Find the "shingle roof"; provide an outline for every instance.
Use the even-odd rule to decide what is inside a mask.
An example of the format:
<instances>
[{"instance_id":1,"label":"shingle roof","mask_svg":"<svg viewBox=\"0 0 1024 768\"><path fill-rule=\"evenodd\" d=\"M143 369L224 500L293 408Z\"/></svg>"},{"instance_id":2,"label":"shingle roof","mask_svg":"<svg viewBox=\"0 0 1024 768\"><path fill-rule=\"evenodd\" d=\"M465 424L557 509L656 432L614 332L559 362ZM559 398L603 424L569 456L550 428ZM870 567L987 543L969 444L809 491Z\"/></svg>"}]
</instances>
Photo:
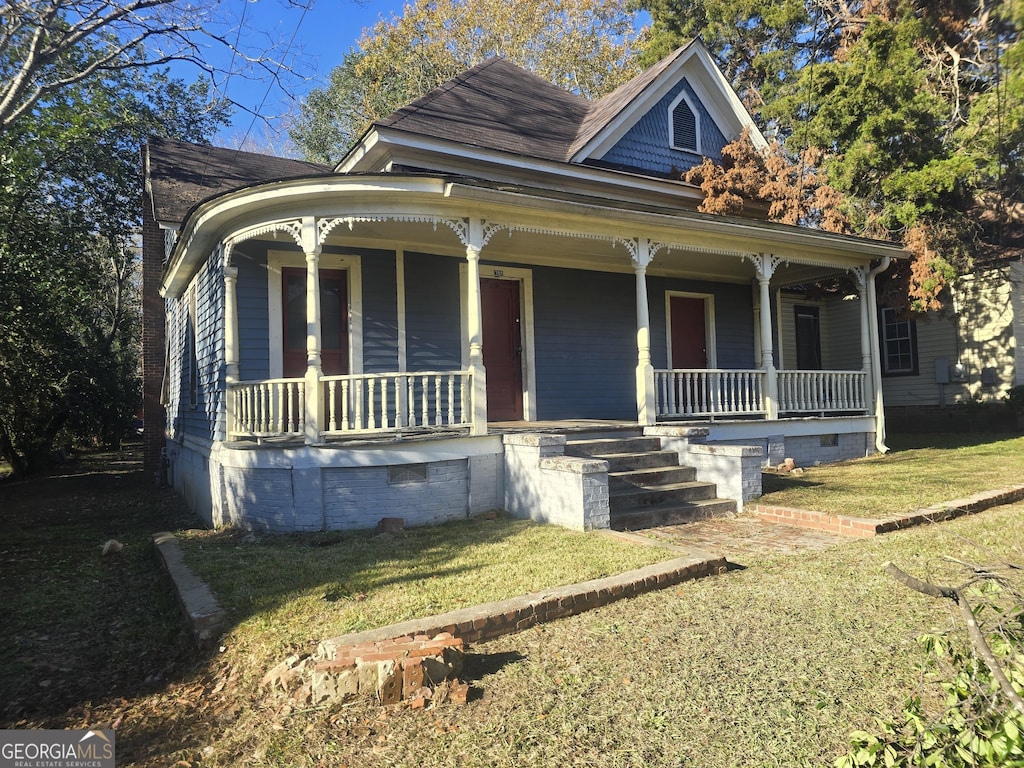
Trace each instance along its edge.
<instances>
[{"instance_id":1,"label":"shingle roof","mask_svg":"<svg viewBox=\"0 0 1024 768\"><path fill-rule=\"evenodd\" d=\"M147 143L148 175L156 222L179 223L196 203L211 196L254 183L331 172L330 168L312 163L229 149L195 144L159 137L151 137Z\"/></svg>"},{"instance_id":2,"label":"shingle roof","mask_svg":"<svg viewBox=\"0 0 1024 768\"><path fill-rule=\"evenodd\" d=\"M687 50L683 47L599 100L591 101L571 93L506 60L491 58L463 73L380 121L376 125L480 147L556 161L567 161L636 98Z\"/></svg>"},{"instance_id":3,"label":"shingle roof","mask_svg":"<svg viewBox=\"0 0 1024 768\"><path fill-rule=\"evenodd\" d=\"M590 107L590 102L565 90L505 60L491 58L463 73L380 121L376 125L481 147L552 160L566 160L568 149Z\"/></svg>"}]
</instances>

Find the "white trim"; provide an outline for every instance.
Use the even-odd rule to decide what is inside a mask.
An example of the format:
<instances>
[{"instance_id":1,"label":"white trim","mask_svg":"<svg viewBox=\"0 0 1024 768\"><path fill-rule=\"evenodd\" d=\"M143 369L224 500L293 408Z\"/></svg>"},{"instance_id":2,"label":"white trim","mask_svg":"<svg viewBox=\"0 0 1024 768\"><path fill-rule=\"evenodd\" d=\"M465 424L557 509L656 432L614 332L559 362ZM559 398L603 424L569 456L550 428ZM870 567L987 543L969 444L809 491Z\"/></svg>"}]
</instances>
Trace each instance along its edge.
<instances>
[{"instance_id":1,"label":"white trim","mask_svg":"<svg viewBox=\"0 0 1024 768\"><path fill-rule=\"evenodd\" d=\"M283 448L266 448L262 450L237 450L237 444L218 442L211 447L211 458L224 467L243 469L272 468L325 468L368 467L457 460L478 456L499 456L504 453L501 435L471 436L417 442L413 441L370 444L346 444L343 450L334 447L302 446Z\"/></svg>"},{"instance_id":2,"label":"white trim","mask_svg":"<svg viewBox=\"0 0 1024 768\"><path fill-rule=\"evenodd\" d=\"M702 154L702 117L701 112L692 101L684 88L677 97L673 100L668 109L669 144L671 149L691 153ZM683 147L675 144L675 111L681 102L685 102L694 117L695 135L695 147Z\"/></svg>"},{"instance_id":3,"label":"white trim","mask_svg":"<svg viewBox=\"0 0 1024 768\"><path fill-rule=\"evenodd\" d=\"M267 254L268 301L269 378L281 378L283 373L282 301L281 268L286 267L306 268L305 255L298 251L279 251L269 250ZM348 272L347 282L349 315L349 367L352 374L363 373L363 322L361 268L361 256L321 252L318 265L322 269L342 269Z\"/></svg>"},{"instance_id":4,"label":"white trim","mask_svg":"<svg viewBox=\"0 0 1024 768\"><path fill-rule=\"evenodd\" d=\"M532 270L515 267L480 264L480 278L512 280L518 281L520 285L521 337L522 346L523 418L527 421L536 420L537 403L535 345L535 327ZM460 287L462 354L462 366L467 368L469 361L468 308L466 303L468 274L466 263L460 263Z\"/></svg>"},{"instance_id":5,"label":"white trim","mask_svg":"<svg viewBox=\"0 0 1024 768\"><path fill-rule=\"evenodd\" d=\"M705 344L707 363L706 368L713 369L718 369L715 322L715 298L714 294L669 290L665 290L666 344L666 358L669 368L674 367L672 358L671 317L671 298L676 297L699 299L704 300L705 326Z\"/></svg>"}]
</instances>

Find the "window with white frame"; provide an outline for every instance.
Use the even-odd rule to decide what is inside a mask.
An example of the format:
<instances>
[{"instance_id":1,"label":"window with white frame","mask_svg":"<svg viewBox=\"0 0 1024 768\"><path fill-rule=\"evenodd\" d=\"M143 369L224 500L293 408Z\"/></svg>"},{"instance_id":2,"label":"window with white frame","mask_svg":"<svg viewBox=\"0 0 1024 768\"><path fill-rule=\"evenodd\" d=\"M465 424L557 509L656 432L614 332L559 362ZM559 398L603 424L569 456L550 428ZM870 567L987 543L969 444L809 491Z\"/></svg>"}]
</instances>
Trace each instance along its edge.
<instances>
[{"instance_id":1,"label":"window with white frame","mask_svg":"<svg viewBox=\"0 0 1024 768\"><path fill-rule=\"evenodd\" d=\"M685 93L679 96L672 104L669 111L669 124L672 149L697 153L701 152L699 137L700 120L698 112Z\"/></svg>"},{"instance_id":2,"label":"window with white frame","mask_svg":"<svg viewBox=\"0 0 1024 768\"><path fill-rule=\"evenodd\" d=\"M900 317L896 309L881 308L879 326L881 350L882 373L887 376L916 375L918 371L918 356L915 320Z\"/></svg>"}]
</instances>

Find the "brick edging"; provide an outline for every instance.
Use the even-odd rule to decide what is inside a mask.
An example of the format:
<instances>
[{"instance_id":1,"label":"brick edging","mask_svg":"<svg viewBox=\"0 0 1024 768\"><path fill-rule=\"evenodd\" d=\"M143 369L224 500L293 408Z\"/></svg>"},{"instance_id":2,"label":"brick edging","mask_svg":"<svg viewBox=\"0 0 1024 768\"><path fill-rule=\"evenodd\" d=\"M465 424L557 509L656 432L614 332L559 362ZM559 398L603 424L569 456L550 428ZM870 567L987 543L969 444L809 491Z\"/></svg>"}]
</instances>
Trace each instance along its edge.
<instances>
[{"instance_id":1,"label":"brick edging","mask_svg":"<svg viewBox=\"0 0 1024 768\"><path fill-rule=\"evenodd\" d=\"M446 632L468 643L491 639L523 630L540 623L577 614L625 598L668 587L682 582L725 572L728 566L724 557L700 555L678 558L616 575L537 592L366 631L324 640L318 646L316 657L329 660L348 647L384 641L408 635L435 635Z\"/></svg>"},{"instance_id":2,"label":"brick edging","mask_svg":"<svg viewBox=\"0 0 1024 768\"><path fill-rule=\"evenodd\" d=\"M198 577L186 563L177 538L171 532L160 532L152 535L157 555L171 579L176 596L191 630L194 639L197 645L202 648L210 645L217 640L224 623L226 614L207 584Z\"/></svg>"},{"instance_id":3,"label":"brick edging","mask_svg":"<svg viewBox=\"0 0 1024 768\"><path fill-rule=\"evenodd\" d=\"M871 537L925 523L948 520L982 511L997 506L1024 500L1024 485L1016 485L1001 489L981 492L970 496L929 506L903 515L880 518L865 518L831 514L810 510L760 504L752 505L753 510L764 522L789 525L832 533L840 536L862 538Z\"/></svg>"}]
</instances>

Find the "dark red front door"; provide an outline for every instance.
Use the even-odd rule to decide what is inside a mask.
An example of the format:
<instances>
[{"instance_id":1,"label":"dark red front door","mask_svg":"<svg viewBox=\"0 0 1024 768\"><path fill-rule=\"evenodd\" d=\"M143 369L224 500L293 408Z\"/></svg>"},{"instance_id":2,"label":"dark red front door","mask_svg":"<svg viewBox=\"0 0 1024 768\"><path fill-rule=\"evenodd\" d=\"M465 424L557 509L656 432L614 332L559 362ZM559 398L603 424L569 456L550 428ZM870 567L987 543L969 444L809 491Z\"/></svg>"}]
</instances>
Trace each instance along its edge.
<instances>
[{"instance_id":1,"label":"dark red front door","mask_svg":"<svg viewBox=\"0 0 1024 768\"><path fill-rule=\"evenodd\" d=\"M506 421L523 420L522 354L522 343L520 309L520 289L518 280L481 279L483 352L487 381L487 415L489 421Z\"/></svg>"},{"instance_id":2,"label":"dark red front door","mask_svg":"<svg viewBox=\"0 0 1024 768\"><path fill-rule=\"evenodd\" d=\"M704 369L708 366L706 339L705 301L701 298L671 296L670 301L671 342L671 368L676 369Z\"/></svg>"},{"instance_id":3,"label":"dark red front door","mask_svg":"<svg viewBox=\"0 0 1024 768\"><path fill-rule=\"evenodd\" d=\"M348 336L347 276L345 270L320 270L321 342L321 355L323 374L328 375L340 375L349 373ZM306 276L306 269L285 267L282 271L283 356L283 377L295 378L304 376L307 367Z\"/></svg>"}]
</instances>

